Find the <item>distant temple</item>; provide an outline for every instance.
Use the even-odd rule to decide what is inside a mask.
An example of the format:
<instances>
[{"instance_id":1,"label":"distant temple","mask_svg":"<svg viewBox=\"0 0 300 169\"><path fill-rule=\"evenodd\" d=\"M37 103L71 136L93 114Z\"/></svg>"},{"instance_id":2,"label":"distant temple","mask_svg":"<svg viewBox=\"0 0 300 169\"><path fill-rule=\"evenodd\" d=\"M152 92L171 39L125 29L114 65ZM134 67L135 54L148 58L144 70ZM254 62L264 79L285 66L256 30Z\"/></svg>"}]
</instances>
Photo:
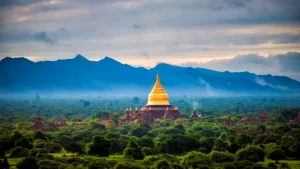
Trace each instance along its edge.
<instances>
[{"instance_id":1,"label":"distant temple","mask_svg":"<svg viewBox=\"0 0 300 169\"><path fill-rule=\"evenodd\" d=\"M57 120L55 117L52 121L53 122L55 126L60 127L64 127L68 126L67 121L66 120L62 118L61 120Z\"/></svg>"},{"instance_id":2,"label":"distant temple","mask_svg":"<svg viewBox=\"0 0 300 169\"><path fill-rule=\"evenodd\" d=\"M160 81L160 77L157 73L156 80L154 86L149 95L147 104L143 107L142 107L140 111L136 108L137 109L133 112L130 107L129 111L127 108L125 115L122 116L121 119L122 124L127 123L129 123L137 119L139 123L143 121L147 123L152 124L155 122L155 119L175 120L180 117L180 112L179 112L177 107L173 107L169 102L168 95L164 89Z\"/></svg>"},{"instance_id":3,"label":"distant temple","mask_svg":"<svg viewBox=\"0 0 300 169\"><path fill-rule=\"evenodd\" d=\"M252 116L252 113L249 113L248 117L245 119L243 119L243 122L246 123L251 123L249 124L254 123L266 122L268 119L267 113L265 111L263 112L262 112L260 116L256 117L256 118ZM243 118L244 116L244 114L242 114L241 117Z\"/></svg>"},{"instance_id":4,"label":"distant temple","mask_svg":"<svg viewBox=\"0 0 300 169\"><path fill-rule=\"evenodd\" d=\"M231 116L230 115L229 119L224 121L223 124L225 126L226 126L230 127L235 126L235 122L233 121Z\"/></svg>"},{"instance_id":5,"label":"distant temple","mask_svg":"<svg viewBox=\"0 0 300 169\"><path fill-rule=\"evenodd\" d=\"M196 108L195 106L192 114L190 117L191 118L199 118L199 116L197 112L196 113Z\"/></svg>"},{"instance_id":6,"label":"distant temple","mask_svg":"<svg viewBox=\"0 0 300 169\"><path fill-rule=\"evenodd\" d=\"M300 124L300 111L299 109L298 115L294 121L295 124Z\"/></svg>"},{"instance_id":7,"label":"distant temple","mask_svg":"<svg viewBox=\"0 0 300 169\"><path fill-rule=\"evenodd\" d=\"M30 131L44 131L44 126L42 122L42 120L39 115L35 118L35 123L33 125L28 127L27 130Z\"/></svg>"},{"instance_id":8,"label":"distant temple","mask_svg":"<svg viewBox=\"0 0 300 169\"><path fill-rule=\"evenodd\" d=\"M114 120L114 114L111 110L108 117L108 118L103 116L103 113L101 119L100 118L100 123L107 126L113 127L113 128L118 126L118 122L117 124Z\"/></svg>"}]
</instances>

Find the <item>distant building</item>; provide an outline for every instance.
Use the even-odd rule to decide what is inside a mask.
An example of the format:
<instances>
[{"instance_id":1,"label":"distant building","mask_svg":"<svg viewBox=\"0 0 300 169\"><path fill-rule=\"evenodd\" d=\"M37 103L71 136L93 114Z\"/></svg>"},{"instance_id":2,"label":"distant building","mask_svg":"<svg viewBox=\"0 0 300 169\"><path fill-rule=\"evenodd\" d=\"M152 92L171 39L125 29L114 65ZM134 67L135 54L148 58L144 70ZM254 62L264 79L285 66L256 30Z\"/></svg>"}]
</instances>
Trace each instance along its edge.
<instances>
[{"instance_id":1,"label":"distant building","mask_svg":"<svg viewBox=\"0 0 300 169\"><path fill-rule=\"evenodd\" d=\"M191 118L199 118L199 116L196 110L196 108L195 106L192 114L190 117Z\"/></svg>"},{"instance_id":2,"label":"distant building","mask_svg":"<svg viewBox=\"0 0 300 169\"><path fill-rule=\"evenodd\" d=\"M294 121L295 124L300 124L300 111L299 109L298 115Z\"/></svg>"},{"instance_id":3,"label":"distant building","mask_svg":"<svg viewBox=\"0 0 300 169\"><path fill-rule=\"evenodd\" d=\"M132 111L131 108L126 110L126 114L121 117L122 124L123 123L129 123L135 120L137 120L140 122L144 121L145 122L149 124L153 124L155 121L155 119L159 119L174 120L178 119L180 116L180 112L179 112L177 107L172 106L169 102L168 95L164 89L160 81L160 77L157 73L156 80L156 81L148 97L148 101L146 105L140 109L140 111L136 108L135 112Z\"/></svg>"},{"instance_id":4,"label":"distant building","mask_svg":"<svg viewBox=\"0 0 300 169\"><path fill-rule=\"evenodd\" d=\"M35 123L31 126L30 126L26 129L29 131L44 131L44 126L42 122L42 120L38 114L37 117L35 119Z\"/></svg>"},{"instance_id":5,"label":"distant building","mask_svg":"<svg viewBox=\"0 0 300 169\"><path fill-rule=\"evenodd\" d=\"M114 120L114 114L111 110L108 117L108 118L103 116L103 113L101 119L100 118L100 123L107 126L113 127L117 127L118 123L117 125L116 122Z\"/></svg>"},{"instance_id":6,"label":"distant building","mask_svg":"<svg viewBox=\"0 0 300 169\"><path fill-rule=\"evenodd\" d=\"M64 127L68 126L67 121L66 120L62 118L61 120L57 120L55 117L52 121L53 122L55 126L60 127Z\"/></svg>"}]
</instances>

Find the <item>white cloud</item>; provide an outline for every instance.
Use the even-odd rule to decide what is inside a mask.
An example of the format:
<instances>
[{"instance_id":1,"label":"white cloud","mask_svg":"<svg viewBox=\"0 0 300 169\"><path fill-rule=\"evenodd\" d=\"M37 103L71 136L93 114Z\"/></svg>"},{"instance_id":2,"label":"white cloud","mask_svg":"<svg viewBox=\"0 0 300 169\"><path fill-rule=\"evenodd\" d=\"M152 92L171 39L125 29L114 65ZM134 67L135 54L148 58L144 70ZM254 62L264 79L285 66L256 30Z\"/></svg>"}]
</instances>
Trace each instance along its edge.
<instances>
[{"instance_id":1,"label":"white cloud","mask_svg":"<svg viewBox=\"0 0 300 169\"><path fill-rule=\"evenodd\" d=\"M16 0L12 1L0 1L0 56L34 56L36 60L68 58L80 53L92 60L98 60L107 55L119 60L125 63L150 67L161 61L176 64L196 65L200 62L206 62L215 59L231 58L237 55L252 53L263 55L283 53L290 51L300 51L300 43L299 10L300 2L296 0L241 0L160 0L145 0L141 1L131 0L56 0L46 1L28 0L24 1ZM36 42L32 35L45 32L49 42L53 41L55 45L48 44L43 41ZM228 69L228 67L212 62L209 67L219 69ZM261 71L272 72L271 68L255 68ZM242 64L240 64L232 70L243 70ZM245 66L246 70L252 70L250 66ZM147 53L147 59L142 53ZM62 33L59 29L67 30Z\"/></svg>"},{"instance_id":2,"label":"white cloud","mask_svg":"<svg viewBox=\"0 0 300 169\"><path fill-rule=\"evenodd\" d=\"M263 78L259 77L256 76L254 80L253 78L253 81L262 86L267 86L272 88L275 89L283 91L289 91L290 89L289 87L285 86L276 85L269 83L266 82Z\"/></svg>"}]
</instances>

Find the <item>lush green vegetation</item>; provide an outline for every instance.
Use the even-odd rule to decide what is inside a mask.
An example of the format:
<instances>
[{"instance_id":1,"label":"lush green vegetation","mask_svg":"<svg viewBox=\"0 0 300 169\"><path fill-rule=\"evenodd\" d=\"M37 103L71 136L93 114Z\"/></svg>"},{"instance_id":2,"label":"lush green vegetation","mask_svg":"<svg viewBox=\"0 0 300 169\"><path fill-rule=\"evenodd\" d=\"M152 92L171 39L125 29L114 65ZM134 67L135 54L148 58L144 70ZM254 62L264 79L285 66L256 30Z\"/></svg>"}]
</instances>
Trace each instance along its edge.
<instances>
[{"instance_id":1,"label":"lush green vegetation","mask_svg":"<svg viewBox=\"0 0 300 169\"><path fill-rule=\"evenodd\" d=\"M158 119L154 126L143 123L138 126L135 122L116 128L110 128L99 123L100 118L108 116L109 110L115 112L115 120L119 117L117 113L123 114L126 107L143 107L144 101L140 98L118 100L88 99L82 101L71 99L11 100L0 100L0 169L4 164L4 156L8 157L8 162L13 168L24 169L22 168L59 169L67 168L90 169L115 168L119 169L134 168L169 169L212 168L236 169L251 168L300 168L300 126L293 123L299 110L300 98L270 97L238 97L236 98L182 98L171 102L182 111L182 120L171 121ZM20 124L27 126L31 125L36 114L41 115L45 128L45 132L35 132L17 129ZM254 117L260 115L264 110L268 113L268 121L257 123L243 123L242 112L246 117L250 111ZM220 123L228 119L232 115L232 121L243 130L238 132L236 128L224 126ZM52 121L54 117L58 119L63 118L67 120L68 126L64 127L55 126ZM202 118L195 119L187 118L192 112L194 104L197 108L198 113L202 114ZM82 126L74 123L79 120L83 120ZM247 128L252 128L254 132L249 132ZM264 133L258 133L261 129Z\"/></svg>"}]
</instances>

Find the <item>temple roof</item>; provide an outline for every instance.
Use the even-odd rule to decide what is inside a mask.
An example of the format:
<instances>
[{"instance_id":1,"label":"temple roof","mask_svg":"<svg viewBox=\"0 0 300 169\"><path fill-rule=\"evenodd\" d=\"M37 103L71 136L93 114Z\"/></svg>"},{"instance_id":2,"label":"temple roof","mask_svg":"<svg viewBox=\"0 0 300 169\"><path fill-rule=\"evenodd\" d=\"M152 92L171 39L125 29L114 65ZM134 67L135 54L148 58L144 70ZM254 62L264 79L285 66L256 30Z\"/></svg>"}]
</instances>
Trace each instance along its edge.
<instances>
[{"instance_id":1,"label":"temple roof","mask_svg":"<svg viewBox=\"0 0 300 169\"><path fill-rule=\"evenodd\" d=\"M196 110L195 106L192 114L190 117L193 118L198 118L199 116L196 111Z\"/></svg>"},{"instance_id":2,"label":"temple roof","mask_svg":"<svg viewBox=\"0 0 300 169\"><path fill-rule=\"evenodd\" d=\"M164 89L160 81L160 77L159 74L157 74L156 79L156 81L148 97L148 101L147 105L170 105L168 97L168 95Z\"/></svg>"}]
</instances>

